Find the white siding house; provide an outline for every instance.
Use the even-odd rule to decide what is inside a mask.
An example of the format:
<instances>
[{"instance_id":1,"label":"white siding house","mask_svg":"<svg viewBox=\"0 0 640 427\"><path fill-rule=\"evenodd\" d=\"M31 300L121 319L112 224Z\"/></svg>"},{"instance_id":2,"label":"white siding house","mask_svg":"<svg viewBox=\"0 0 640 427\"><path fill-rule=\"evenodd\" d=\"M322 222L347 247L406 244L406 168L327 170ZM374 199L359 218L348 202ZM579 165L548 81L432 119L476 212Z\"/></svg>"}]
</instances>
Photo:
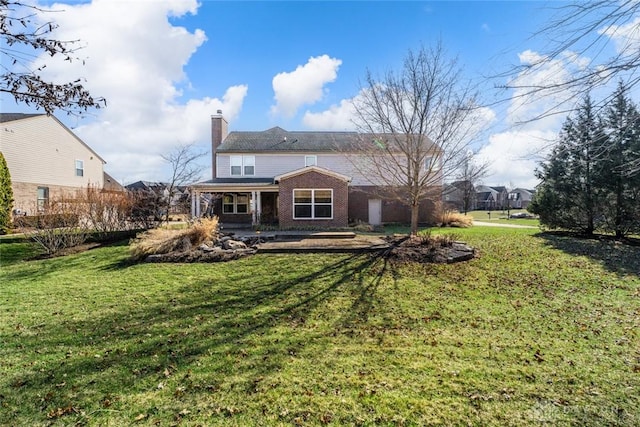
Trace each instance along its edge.
<instances>
[{"instance_id":1,"label":"white siding house","mask_svg":"<svg viewBox=\"0 0 640 427\"><path fill-rule=\"evenodd\" d=\"M0 114L0 151L4 155L11 175L12 187L14 194L14 210L23 213L33 213L49 199L65 193L69 194L81 188L92 186L102 189L104 185L104 173L103 166L105 162L100 156L55 117L42 114L6 114Z\"/></svg>"}]
</instances>

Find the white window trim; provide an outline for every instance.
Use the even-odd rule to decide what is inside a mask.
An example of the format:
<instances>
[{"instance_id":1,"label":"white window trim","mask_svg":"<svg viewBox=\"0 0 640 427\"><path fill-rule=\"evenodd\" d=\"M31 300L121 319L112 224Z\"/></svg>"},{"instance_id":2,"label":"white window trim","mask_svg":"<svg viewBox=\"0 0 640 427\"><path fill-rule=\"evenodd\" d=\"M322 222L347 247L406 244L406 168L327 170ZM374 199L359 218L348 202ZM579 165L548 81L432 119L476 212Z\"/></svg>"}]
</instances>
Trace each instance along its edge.
<instances>
[{"instance_id":1,"label":"white window trim","mask_svg":"<svg viewBox=\"0 0 640 427\"><path fill-rule=\"evenodd\" d=\"M241 193L240 194L232 193L234 194L228 193L223 196L222 203L222 214L227 215L233 215L237 214L244 215L251 213L251 204L250 195ZM247 202L246 204L247 208L247 212L238 212L238 205L245 205L244 203L238 203L238 195L247 196ZM224 207L225 205L229 205L233 206L232 212L225 212ZM232 203L225 203L224 198L227 196L232 197L233 201Z\"/></svg>"},{"instance_id":2,"label":"white window trim","mask_svg":"<svg viewBox=\"0 0 640 427\"><path fill-rule=\"evenodd\" d=\"M255 156L251 155L231 155L229 161L230 168L229 171L231 176L255 176ZM249 166L253 166L253 174L245 174L245 168ZM233 169L234 165L236 167L240 166L240 174L234 174ZM238 164L234 164L234 160L239 160Z\"/></svg>"},{"instance_id":3,"label":"white window trim","mask_svg":"<svg viewBox=\"0 0 640 427\"><path fill-rule=\"evenodd\" d=\"M305 167L313 166L317 166L317 155L305 155L304 159L305 163ZM313 159L313 162L310 164L308 161L308 159Z\"/></svg>"},{"instance_id":4,"label":"white window trim","mask_svg":"<svg viewBox=\"0 0 640 427\"><path fill-rule=\"evenodd\" d=\"M38 186L37 188L36 199L36 203L37 211L40 212L44 211L47 207L49 202L49 187L45 186ZM43 195L42 199L40 196L40 190L42 190L43 194Z\"/></svg>"},{"instance_id":5,"label":"white window trim","mask_svg":"<svg viewBox=\"0 0 640 427\"><path fill-rule=\"evenodd\" d=\"M74 163L74 173L76 177L84 177L84 161L80 159L76 159ZM78 171L81 171L79 175L78 172ZM80 168L78 168L78 165L80 165Z\"/></svg>"},{"instance_id":6,"label":"white window trim","mask_svg":"<svg viewBox=\"0 0 640 427\"><path fill-rule=\"evenodd\" d=\"M332 220L334 211L334 194L333 189L329 188L316 188L312 189L306 188L296 188L292 190L292 216L294 220ZM331 205L331 217L315 217L315 209L314 209L316 205L314 201L315 197L315 191L329 191L331 194L331 204L321 203L317 205L324 206ZM311 191L311 204L295 204L295 191ZM296 217L295 210L296 205L311 205L311 217Z\"/></svg>"},{"instance_id":7,"label":"white window trim","mask_svg":"<svg viewBox=\"0 0 640 427\"><path fill-rule=\"evenodd\" d=\"M424 163L423 161L424 166L424 170L428 172L430 171L434 171L438 169L434 163L434 157L432 156L428 156L424 158Z\"/></svg>"}]
</instances>

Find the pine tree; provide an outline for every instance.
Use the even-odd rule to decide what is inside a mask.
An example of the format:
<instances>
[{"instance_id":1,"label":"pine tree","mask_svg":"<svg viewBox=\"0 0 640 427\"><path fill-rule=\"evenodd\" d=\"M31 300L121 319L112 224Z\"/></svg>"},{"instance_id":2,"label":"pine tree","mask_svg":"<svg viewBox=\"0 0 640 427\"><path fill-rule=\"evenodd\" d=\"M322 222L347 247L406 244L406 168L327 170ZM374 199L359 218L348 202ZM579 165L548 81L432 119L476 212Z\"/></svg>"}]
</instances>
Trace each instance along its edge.
<instances>
[{"instance_id":1,"label":"pine tree","mask_svg":"<svg viewBox=\"0 0 640 427\"><path fill-rule=\"evenodd\" d=\"M3 155L0 151L0 234L5 234L10 229L12 216L11 215L13 203L13 193L11 185L11 179L8 167Z\"/></svg>"},{"instance_id":2,"label":"pine tree","mask_svg":"<svg viewBox=\"0 0 640 427\"><path fill-rule=\"evenodd\" d=\"M620 83L614 95L613 101L607 109L605 118L607 137L607 146L602 158L599 184L606 194L606 199L603 205L603 212L607 230L615 233L616 237L622 237L638 229L638 216L640 201L640 176L631 166L640 160L640 120L638 110L631 100L627 98L625 86Z\"/></svg>"},{"instance_id":3,"label":"pine tree","mask_svg":"<svg viewBox=\"0 0 640 427\"><path fill-rule=\"evenodd\" d=\"M551 228L562 228L591 234L600 226L601 194L598 182L599 162L605 139L601 121L595 114L591 98L587 95L578 109L575 119L567 118L560 133L558 143L547 160L536 174L543 182L538 186L537 193L529 210L539 215L542 224Z\"/></svg>"}]
</instances>

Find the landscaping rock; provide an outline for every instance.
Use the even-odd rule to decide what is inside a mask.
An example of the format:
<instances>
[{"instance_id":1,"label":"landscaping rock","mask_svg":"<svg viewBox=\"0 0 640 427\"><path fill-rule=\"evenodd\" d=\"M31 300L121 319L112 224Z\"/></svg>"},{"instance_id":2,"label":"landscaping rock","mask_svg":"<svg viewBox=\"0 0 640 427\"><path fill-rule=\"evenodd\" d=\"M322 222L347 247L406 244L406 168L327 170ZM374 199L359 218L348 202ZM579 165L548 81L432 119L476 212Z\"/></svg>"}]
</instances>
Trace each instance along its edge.
<instances>
[{"instance_id":1,"label":"landscaping rock","mask_svg":"<svg viewBox=\"0 0 640 427\"><path fill-rule=\"evenodd\" d=\"M230 250L234 250L247 249L247 245L244 243L240 241L232 240L227 240L223 241L222 246L225 249Z\"/></svg>"}]
</instances>

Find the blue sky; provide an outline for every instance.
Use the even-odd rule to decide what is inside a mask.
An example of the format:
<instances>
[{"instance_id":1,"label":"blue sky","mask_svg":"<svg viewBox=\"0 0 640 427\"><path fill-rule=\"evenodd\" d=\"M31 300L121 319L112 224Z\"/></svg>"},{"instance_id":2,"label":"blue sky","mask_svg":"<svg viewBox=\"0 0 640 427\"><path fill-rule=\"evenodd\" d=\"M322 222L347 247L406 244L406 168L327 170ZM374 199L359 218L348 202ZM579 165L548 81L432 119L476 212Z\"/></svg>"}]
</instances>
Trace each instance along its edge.
<instances>
[{"instance_id":1,"label":"blue sky","mask_svg":"<svg viewBox=\"0 0 640 427\"><path fill-rule=\"evenodd\" d=\"M54 3L46 6L63 12L45 14L44 19L59 23L58 38L81 40L83 47L78 54L86 62L70 64L47 59L47 77L62 81L83 77L94 95L107 97L108 108L92 111L83 118L56 115L107 160L106 170L124 184L140 179L161 180L168 176L160 155L180 144L194 143L209 150L209 117L221 108L232 130L263 130L277 125L289 130L346 130L350 127L348 102L357 95L367 68L376 73L399 68L408 50L432 45L440 39L451 56L457 56L467 78L478 83L487 102L497 99L494 85L506 83L506 78L491 78L536 56L546 40L529 37L549 19L559 2L507 1L483 1L389 2L377 1L271 2L170 0L95 0L91 2ZM509 100L510 93L500 93L505 102L487 108L486 130L473 145L481 157L491 163L491 175L485 178L485 184L530 187L536 184L533 171L550 141L554 138L564 117L556 117L517 128L514 123L541 106ZM567 75L568 64L559 63L536 77L542 80ZM3 95L2 111L33 111ZM210 177L210 164L205 162L204 180Z\"/></svg>"}]
</instances>

